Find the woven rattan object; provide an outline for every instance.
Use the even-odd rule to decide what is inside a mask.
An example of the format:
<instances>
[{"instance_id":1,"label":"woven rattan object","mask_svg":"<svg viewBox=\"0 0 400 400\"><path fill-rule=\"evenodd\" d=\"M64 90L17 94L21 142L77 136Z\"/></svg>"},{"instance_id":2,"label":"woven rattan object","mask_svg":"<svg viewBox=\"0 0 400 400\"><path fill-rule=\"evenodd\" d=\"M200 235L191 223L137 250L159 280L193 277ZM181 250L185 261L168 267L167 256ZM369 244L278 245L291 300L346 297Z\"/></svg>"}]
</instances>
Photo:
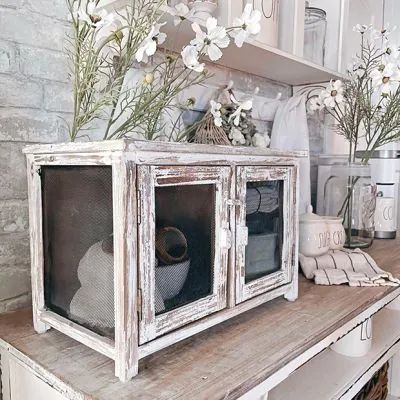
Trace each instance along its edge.
<instances>
[{"instance_id":1,"label":"woven rattan object","mask_svg":"<svg viewBox=\"0 0 400 400\"><path fill-rule=\"evenodd\" d=\"M214 122L214 117L210 111L208 111L201 122L197 130L193 139L194 143L204 144L223 145L231 145L226 133L222 127L217 127Z\"/></svg>"},{"instance_id":2,"label":"woven rattan object","mask_svg":"<svg viewBox=\"0 0 400 400\"><path fill-rule=\"evenodd\" d=\"M188 248L188 244L185 236L179 229L172 227L166 227L159 229L156 233L156 253L157 257L163 264L168 265L172 264L179 263L187 259Z\"/></svg>"},{"instance_id":3,"label":"woven rattan object","mask_svg":"<svg viewBox=\"0 0 400 400\"><path fill-rule=\"evenodd\" d=\"M389 364L387 363L378 371L377 371L370 381L365 385L359 393L355 396L353 400L386 400L388 393L388 370Z\"/></svg>"}]
</instances>

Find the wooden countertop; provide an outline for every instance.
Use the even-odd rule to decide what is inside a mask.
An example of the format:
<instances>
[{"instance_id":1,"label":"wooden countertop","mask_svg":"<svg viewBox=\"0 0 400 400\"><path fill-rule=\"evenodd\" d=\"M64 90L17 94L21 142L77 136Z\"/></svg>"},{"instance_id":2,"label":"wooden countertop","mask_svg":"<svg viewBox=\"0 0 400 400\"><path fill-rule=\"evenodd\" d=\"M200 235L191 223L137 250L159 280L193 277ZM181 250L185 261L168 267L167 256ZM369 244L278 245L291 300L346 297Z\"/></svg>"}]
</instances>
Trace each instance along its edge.
<instances>
[{"instance_id":1,"label":"wooden countertop","mask_svg":"<svg viewBox=\"0 0 400 400\"><path fill-rule=\"evenodd\" d=\"M138 376L126 384L120 383L114 376L114 365L112 361L54 330L41 335L35 333L32 326L30 310L22 310L0 316L0 346L9 349L11 353L33 369L37 375L44 377L55 388L71 399L121 400L208 399L236 399L273 375L354 318L376 304L383 306L382 300L400 293L400 288L387 287L369 288L351 288L347 286L328 287L316 285L300 277L300 297L296 302L290 303L283 299L277 299L141 360ZM388 241L375 241L370 253L382 268L400 277L400 240Z\"/></svg>"}]
</instances>

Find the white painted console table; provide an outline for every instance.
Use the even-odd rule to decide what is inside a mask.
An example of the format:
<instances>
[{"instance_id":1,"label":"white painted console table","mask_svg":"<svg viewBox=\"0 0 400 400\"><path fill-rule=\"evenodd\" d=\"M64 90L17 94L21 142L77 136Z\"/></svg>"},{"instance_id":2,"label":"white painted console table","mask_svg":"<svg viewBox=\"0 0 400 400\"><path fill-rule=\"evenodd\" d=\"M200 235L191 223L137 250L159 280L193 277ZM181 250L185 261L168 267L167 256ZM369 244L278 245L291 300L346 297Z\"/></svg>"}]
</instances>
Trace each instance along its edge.
<instances>
[{"instance_id":1,"label":"white painted console table","mask_svg":"<svg viewBox=\"0 0 400 400\"><path fill-rule=\"evenodd\" d=\"M400 312L383 308L400 294L400 288L374 288L322 287L300 279L300 299L293 303L277 299L141 360L138 376L126 384L121 383L114 376L112 361L54 330L38 336L33 330L30 310L24 310L0 316L0 340L3 400L110 400L223 399L263 399L268 391L271 400L306 400L351 399L383 364L390 359L397 360L396 353L400 353ZM374 313L375 333L373 347L366 357L355 359L340 356L330 350L328 346ZM376 242L370 252L383 268L400 276L400 240ZM400 387L400 370L396 379L392 379L391 387L395 392ZM393 377L400 363L392 362Z\"/></svg>"}]
</instances>

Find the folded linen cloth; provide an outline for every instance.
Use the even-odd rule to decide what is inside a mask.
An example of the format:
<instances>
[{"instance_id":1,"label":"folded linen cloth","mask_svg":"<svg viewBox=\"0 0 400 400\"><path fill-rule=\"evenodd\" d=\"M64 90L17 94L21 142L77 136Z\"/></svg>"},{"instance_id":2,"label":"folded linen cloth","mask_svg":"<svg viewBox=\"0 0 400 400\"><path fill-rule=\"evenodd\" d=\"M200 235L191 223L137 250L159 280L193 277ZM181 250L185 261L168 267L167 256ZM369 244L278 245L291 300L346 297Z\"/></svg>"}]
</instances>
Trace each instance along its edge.
<instances>
[{"instance_id":1,"label":"folded linen cloth","mask_svg":"<svg viewBox=\"0 0 400 400\"><path fill-rule=\"evenodd\" d=\"M254 213L258 211L260 212L271 213L276 210L279 206L279 192L278 187L274 187L264 186L265 187L251 188L247 188L246 203L246 214L250 214Z\"/></svg>"},{"instance_id":2,"label":"folded linen cloth","mask_svg":"<svg viewBox=\"0 0 400 400\"><path fill-rule=\"evenodd\" d=\"M314 279L315 283L321 285L338 285L346 283L350 286L396 286L400 285L400 280L396 278L390 273L386 272L379 268L371 256L359 249L349 250L351 249L342 249L340 250L332 250L322 256L314 257L309 257L299 254L299 259L300 265L305 276L309 279Z\"/></svg>"}]
</instances>

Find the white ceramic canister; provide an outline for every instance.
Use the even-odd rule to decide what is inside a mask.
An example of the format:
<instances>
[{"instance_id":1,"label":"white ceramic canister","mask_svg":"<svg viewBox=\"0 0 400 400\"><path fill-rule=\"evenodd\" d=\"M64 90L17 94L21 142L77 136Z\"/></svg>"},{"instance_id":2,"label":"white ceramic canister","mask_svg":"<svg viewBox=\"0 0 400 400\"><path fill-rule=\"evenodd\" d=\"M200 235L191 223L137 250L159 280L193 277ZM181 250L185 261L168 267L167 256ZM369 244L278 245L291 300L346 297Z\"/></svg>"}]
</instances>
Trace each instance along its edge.
<instances>
[{"instance_id":1,"label":"white ceramic canister","mask_svg":"<svg viewBox=\"0 0 400 400\"><path fill-rule=\"evenodd\" d=\"M375 225L375 237L383 239L392 239L396 237L397 225L397 218L395 210L395 197L386 197L378 196L376 199L376 208L374 217Z\"/></svg>"},{"instance_id":2,"label":"white ceramic canister","mask_svg":"<svg viewBox=\"0 0 400 400\"><path fill-rule=\"evenodd\" d=\"M330 233L330 250L339 250L343 248L345 243L346 237L345 230L343 226L341 217L331 217L327 216L323 218L328 225L328 229Z\"/></svg>"},{"instance_id":3,"label":"white ceramic canister","mask_svg":"<svg viewBox=\"0 0 400 400\"><path fill-rule=\"evenodd\" d=\"M261 29L257 36L256 40L270 46L277 47L278 45L279 18L279 0L253 0L253 5L256 10L260 11L261 15L261 19L260 23ZM244 6L247 1L243 1Z\"/></svg>"},{"instance_id":4,"label":"white ceramic canister","mask_svg":"<svg viewBox=\"0 0 400 400\"><path fill-rule=\"evenodd\" d=\"M330 248L330 232L327 224L323 218L313 213L313 209L311 205L307 207L307 212L299 217L299 250L301 254L307 257L315 257L327 253Z\"/></svg>"},{"instance_id":5,"label":"white ceramic canister","mask_svg":"<svg viewBox=\"0 0 400 400\"><path fill-rule=\"evenodd\" d=\"M369 318L362 323L347 334L331 346L332 350L340 354L350 357L361 357L366 355L371 348L372 344L372 318Z\"/></svg>"}]
</instances>

